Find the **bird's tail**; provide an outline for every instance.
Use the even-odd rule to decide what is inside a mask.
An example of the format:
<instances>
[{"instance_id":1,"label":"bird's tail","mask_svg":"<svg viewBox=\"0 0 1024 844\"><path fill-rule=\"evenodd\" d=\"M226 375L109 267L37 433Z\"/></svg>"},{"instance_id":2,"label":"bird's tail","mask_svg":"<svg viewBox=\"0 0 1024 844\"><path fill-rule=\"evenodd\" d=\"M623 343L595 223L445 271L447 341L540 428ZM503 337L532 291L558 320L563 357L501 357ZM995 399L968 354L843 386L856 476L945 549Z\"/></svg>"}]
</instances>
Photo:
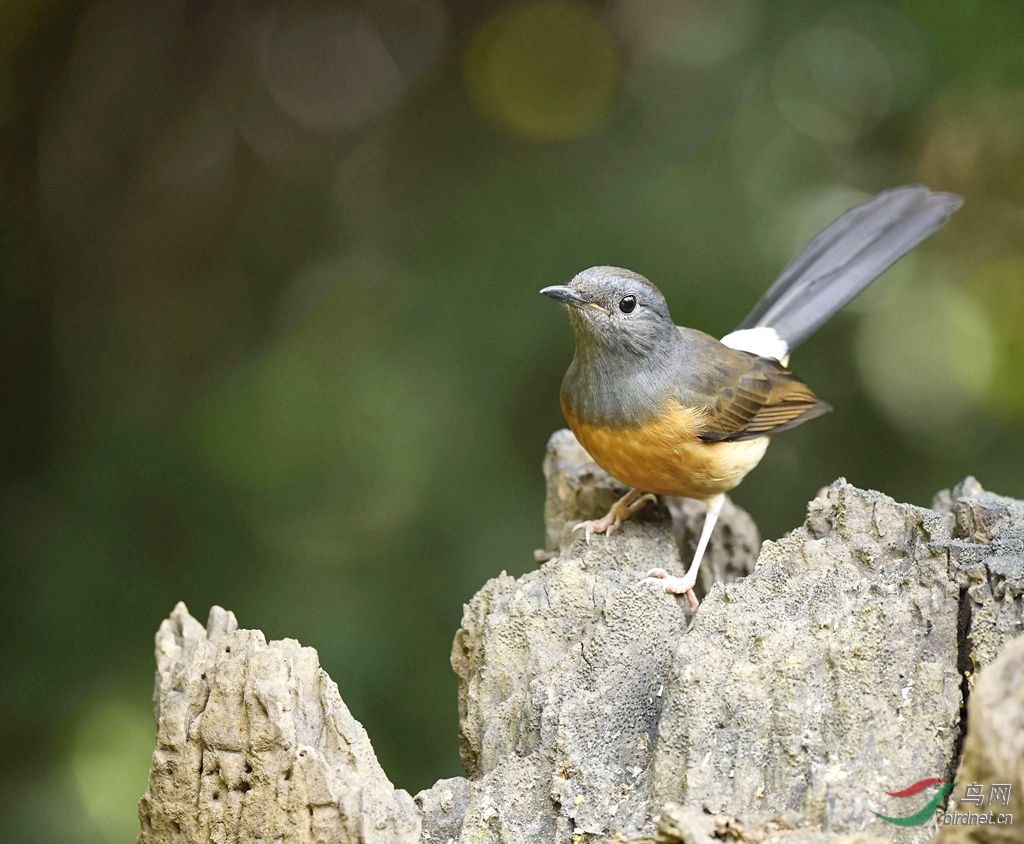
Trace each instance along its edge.
<instances>
[{"instance_id":1,"label":"bird's tail","mask_svg":"<svg viewBox=\"0 0 1024 844\"><path fill-rule=\"evenodd\" d=\"M774 329L791 351L809 337L835 313L911 249L938 229L962 203L962 198L954 194L933 192L922 186L904 186L885 191L846 212L816 236L787 266L739 327L743 330L762 326Z\"/></svg>"}]
</instances>

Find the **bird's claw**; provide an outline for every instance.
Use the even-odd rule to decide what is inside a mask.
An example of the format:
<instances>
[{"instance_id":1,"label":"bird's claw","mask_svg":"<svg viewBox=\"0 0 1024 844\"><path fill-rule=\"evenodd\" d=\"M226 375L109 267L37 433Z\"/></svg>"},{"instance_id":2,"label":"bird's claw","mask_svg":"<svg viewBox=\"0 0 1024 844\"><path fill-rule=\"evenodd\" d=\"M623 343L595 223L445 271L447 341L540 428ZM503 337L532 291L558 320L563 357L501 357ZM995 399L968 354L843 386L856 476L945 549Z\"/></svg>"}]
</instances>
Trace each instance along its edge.
<instances>
[{"instance_id":1,"label":"bird's claw","mask_svg":"<svg viewBox=\"0 0 1024 844\"><path fill-rule=\"evenodd\" d=\"M696 577L688 575L681 577L672 575L666 570L662 568L654 568L649 570L641 582L645 584L654 585L668 594L684 596L691 611L696 611L699 603L694 592Z\"/></svg>"},{"instance_id":2,"label":"bird's claw","mask_svg":"<svg viewBox=\"0 0 1024 844\"><path fill-rule=\"evenodd\" d=\"M613 504L608 513L600 519L586 520L579 523L572 528L573 533L583 529L586 543L590 544L592 535L596 533L603 533L607 536L612 536L621 526L622 522L628 519L641 509L649 502L657 501L655 494L647 493L626 504L621 499Z\"/></svg>"},{"instance_id":3,"label":"bird's claw","mask_svg":"<svg viewBox=\"0 0 1024 844\"><path fill-rule=\"evenodd\" d=\"M572 532L583 530L586 543L589 545L592 537L594 533L603 533L607 536L612 535L621 525L622 518L610 511L606 516L595 520L587 520L579 523L572 528Z\"/></svg>"}]
</instances>

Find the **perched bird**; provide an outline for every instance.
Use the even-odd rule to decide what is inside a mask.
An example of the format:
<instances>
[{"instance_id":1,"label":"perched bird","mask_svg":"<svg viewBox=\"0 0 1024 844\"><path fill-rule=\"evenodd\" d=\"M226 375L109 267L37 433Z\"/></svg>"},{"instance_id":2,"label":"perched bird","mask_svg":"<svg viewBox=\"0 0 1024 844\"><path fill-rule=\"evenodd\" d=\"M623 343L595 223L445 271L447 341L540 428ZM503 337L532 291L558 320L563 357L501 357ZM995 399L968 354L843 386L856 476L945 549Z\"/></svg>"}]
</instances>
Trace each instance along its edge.
<instances>
[{"instance_id":1,"label":"perched bird","mask_svg":"<svg viewBox=\"0 0 1024 844\"><path fill-rule=\"evenodd\" d=\"M698 330L674 325L663 293L642 275L618 267L596 266L577 274L568 284L545 287L540 292L566 305L575 339L575 353L561 386L561 409L571 429L592 458L611 475L631 488L603 518L577 524L589 543L592 533L611 533L657 494L692 498L706 502L707 513L693 561L683 577L673 577L661 568L647 574L671 593L685 595L692 610L698 603L692 587L727 492L737 486L762 458L772 436L831 410L787 366L790 353L899 258L940 227L962 203L957 195L933 192L920 185L889 189L844 214L816 236L784 270L736 330L719 340Z\"/></svg>"}]
</instances>

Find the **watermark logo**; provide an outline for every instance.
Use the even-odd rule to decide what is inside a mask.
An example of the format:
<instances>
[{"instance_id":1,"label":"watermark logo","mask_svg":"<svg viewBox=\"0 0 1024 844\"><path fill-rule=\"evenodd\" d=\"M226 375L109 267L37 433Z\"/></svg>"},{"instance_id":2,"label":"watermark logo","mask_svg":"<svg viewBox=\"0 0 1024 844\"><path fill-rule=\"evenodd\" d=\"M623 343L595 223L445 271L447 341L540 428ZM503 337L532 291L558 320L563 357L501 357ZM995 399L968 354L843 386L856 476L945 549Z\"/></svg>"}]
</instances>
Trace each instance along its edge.
<instances>
[{"instance_id":1,"label":"watermark logo","mask_svg":"<svg viewBox=\"0 0 1024 844\"><path fill-rule=\"evenodd\" d=\"M1007 783L992 783L987 790L989 812L980 811L985 802L986 793L984 785L973 782L965 787L963 796L958 800L951 798L950 803L962 803L973 804L978 811L959 812L949 807L939 818L941 825L1010 825L1014 819L1011 813L998 813L991 811L992 807L1009 807L1011 785ZM931 788L939 786L932 798L918 811L906 816L890 816L872 811L874 815L887 822L901 826L917 826L928 822L935 814L942 802L958 783L936 778L927 778L917 782L900 791L886 792L888 797L903 798L916 796Z\"/></svg>"},{"instance_id":2,"label":"watermark logo","mask_svg":"<svg viewBox=\"0 0 1024 844\"><path fill-rule=\"evenodd\" d=\"M944 798L955 786L957 782L947 782L938 778L928 778L919 781L900 791L886 792L887 796L901 798L914 796L936 785L942 786L925 806L918 811L910 815L899 817L888 816L872 810L872 814L890 823L901 826L917 826L925 823L932 817Z\"/></svg>"}]
</instances>

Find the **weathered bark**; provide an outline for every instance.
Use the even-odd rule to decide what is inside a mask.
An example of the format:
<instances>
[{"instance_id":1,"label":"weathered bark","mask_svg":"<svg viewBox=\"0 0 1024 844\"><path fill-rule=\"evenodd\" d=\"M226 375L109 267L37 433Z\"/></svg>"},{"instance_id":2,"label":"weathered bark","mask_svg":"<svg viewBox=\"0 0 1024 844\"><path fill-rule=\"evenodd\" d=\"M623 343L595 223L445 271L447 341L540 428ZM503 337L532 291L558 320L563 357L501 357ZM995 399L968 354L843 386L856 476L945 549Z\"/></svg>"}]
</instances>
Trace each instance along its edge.
<instances>
[{"instance_id":1,"label":"weathered bark","mask_svg":"<svg viewBox=\"0 0 1024 844\"><path fill-rule=\"evenodd\" d=\"M149 788L140 805L141 841L423 842L748 841L925 841L935 837L936 821L908 829L888 825L871 813L908 814L886 794L927 776L952 778L963 737L961 715L975 674L990 702L970 718L1008 749L1000 754L968 742L962 775L1020 784L1024 713L1019 656L989 664L1024 627L1024 504L983 492L973 479L937 497L934 509L912 507L838 481L810 502L806 523L778 541L765 543L750 575L757 533L747 514L730 506L710 551L705 600L693 619L678 600L639 582L651 566L682 570L678 539L685 548L700 524L699 506L670 502L678 537L662 507L587 545L570 525L602 512L619 491L565 431L553 436L546 458L548 562L516 580L504 574L489 581L466 606L451 658L460 682L461 753L469 777L443 780L413 799L392 787L312 650L289 640L267 644L259 632L235 630L233 616L215 608L207 632L179 606L157 634L157 742Z\"/></svg>"},{"instance_id":2,"label":"weathered bark","mask_svg":"<svg viewBox=\"0 0 1024 844\"><path fill-rule=\"evenodd\" d=\"M290 639L268 643L259 630L239 630L233 614L214 606L205 631L180 602L156 635L157 670L155 696L157 737L148 788L140 803L140 842L364 842L368 844L415 844L420 838L421 817L408 793L395 790L378 764L364 729L349 713L335 684L319 666L316 651Z\"/></svg>"},{"instance_id":3,"label":"weathered bark","mask_svg":"<svg viewBox=\"0 0 1024 844\"><path fill-rule=\"evenodd\" d=\"M1024 840L1024 699L1024 638L1019 638L1009 643L989 667L980 674L969 703L970 722L961 763L957 775L957 781L964 786L975 783L981 786L982 805L964 804L955 809L960 813L971 811L976 813L1011 814L1016 825L973 825L951 824L943 827L939 840L940 844L1010 844ZM1006 799L993 802L991 788L995 783L1007 786Z\"/></svg>"}]
</instances>

